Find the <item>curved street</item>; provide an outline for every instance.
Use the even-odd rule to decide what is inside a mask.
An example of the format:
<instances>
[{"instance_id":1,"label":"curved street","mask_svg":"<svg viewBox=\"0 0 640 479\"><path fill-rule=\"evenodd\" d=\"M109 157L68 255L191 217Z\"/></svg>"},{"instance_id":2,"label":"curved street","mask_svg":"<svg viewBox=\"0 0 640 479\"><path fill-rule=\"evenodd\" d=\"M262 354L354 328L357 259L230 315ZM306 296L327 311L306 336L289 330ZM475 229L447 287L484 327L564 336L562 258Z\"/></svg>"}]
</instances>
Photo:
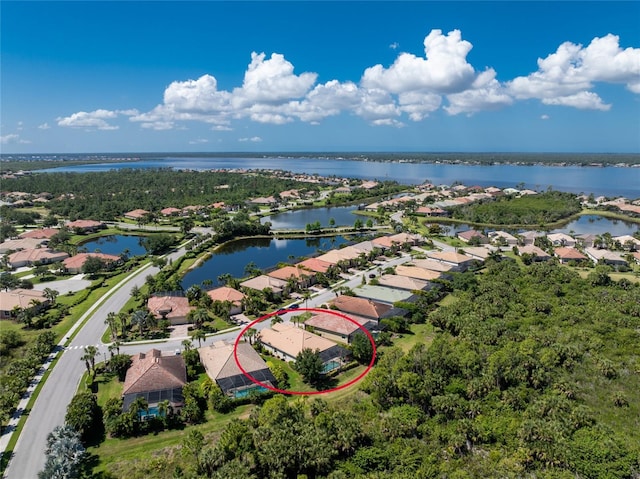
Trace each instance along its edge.
<instances>
[{"instance_id":1,"label":"curved street","mask_svg":"<svg viewBox=\"0 0 640 479\"><path fill-rule=\"evenodd\" d=\"M120 283L108 297L86 313L77 323L80 329L68 345L60 350L58 361L45 382L36 401L31 409L4 475L5 479L35 479L44 466L46 441L48 435L57 425L63 425L67 407L77 390L80 379L85 371L85 365L81 358L84 353L83 347L94 345L98 350L97 362L104 361L108 356L108 344L101 343L101 338L106 328L105 320L109 312L118 312L129 299L131 290L134 285L140 287L144 284L146 276L158 273L158 268L148 265L138 270ZM165 351L173 351L180 348L183 338L173 338L162 342L141 342L120 346L121 353L134 354L147 351L152 347ZM331 289L325 289L314 295L302 306L315 307L334 298L337 294ZM210 344L216 341L234 341L240 331L237 327L229 331L209 336L203 343ZM361 284L362 276L369 271L361 271L335 286L352 288ZM182 247L166 256L168 260L176 260L186 253L186 248ZM385 266L394 266L410 260L409 254L388 261ZM76 329L72 328L59 344L64 345ZM256 325L254 329L261 329L269 325L268 321Z\"/></svg>"}]
</instances>

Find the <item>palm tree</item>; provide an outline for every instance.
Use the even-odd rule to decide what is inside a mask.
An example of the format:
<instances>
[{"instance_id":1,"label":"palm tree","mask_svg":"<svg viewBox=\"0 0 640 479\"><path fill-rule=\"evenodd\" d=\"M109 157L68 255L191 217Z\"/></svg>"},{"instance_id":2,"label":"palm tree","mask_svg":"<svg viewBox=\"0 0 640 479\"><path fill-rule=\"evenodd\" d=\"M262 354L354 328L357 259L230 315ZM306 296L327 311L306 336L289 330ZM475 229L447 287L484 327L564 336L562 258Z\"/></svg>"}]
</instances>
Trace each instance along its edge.
<instances>
[{"instance_id":1,"label":"palm tree","mask_svg":"<svg viewBox=\"0 0 640 479\"><path fill-rule=\"evenodd\" d=\"M56 290L49 288L44 288L43 293L46 298L53 304L55 304L55 301L59 294L60 293Z\"/></svg>"},{"instance_id":2,"label":"palm tree","mask_svg":"<svg viewBox=\"0 0 640 479\"><path fill-rule=\"evenodd\" d=\"M248 340L249 344L253 344L255 339L257 339L259 332L254 328L248 328L246 332L245 332L243 336Z\"/></svg>"},{"instance_id":3,"label":"palm tree","mask_svg":"<svg viewBox=\"0 0 640 479\"><path fill-rule=\"evenodd\" d=\"M140 411L148 412L149 408L147 400L142 396L137 396L134 400L129 407L129 412L134 413L139 416Z\"/></svg>"},{"instance_id":4,"label":"palm tree","mask_svg":"<svg viewBox=\"0 0 640 479\"><path fill-rule=\"evenodd\" d=\"M117 317L121 327L121 333L122 337L126 337L126 332L128 325L129 316L124 312L120 312Z\"/></svg>"},{"instance_id":5,"label":"palm tree","mask_svg":"<svg viewBox=\"0 0 640 479\"><path fill-rule=\"evenodd\" d=\"M276 315L272 317L271 322L270 322L272 326L275 324L281 323L284 321L282 317L278 315Z\"/></svg>"},{"instance_id":6,"label":"palm tree","mask_svg":"<svg viewBox=\"0 0 640 479\"><path fill-rule=\"evenodd\" d=\"M204 308L199 308L189 312L187 316L189 320L193 322L194 326L198 329L200 329L204 323L210 319L208 312Z\"/></svg>"},{"instance_id":7,"label":"palm tree","mask_svg":"<svg viewBox=\"0 0 640 479\"><path fill-rule=\"evenodd\" d=\"M138 325L140 335L142 336L147 323L147 316L150 314L146 311L142 310L138 310L133 313L131 320L131 325Z\"/></svg>"},{"instance_id":8,"label":"palm tree","mask_svg":"<svg viewBox=\"0 0 640 479\"><path fill-rule=\"evenodd\" d=\"M93 372L94 378L95 376L95 361L96 357L98 354L98 350L95 346L91 345L90 345L84 348L85 355L86 354L87 355L90 362L91 368Z\"/></svg>"},{"instance_id":9,"label":"palm tree","mask_svg":"<svg viewBox=\"0 0 640 479\"><path fill-rule=\"evenodd\" d=\"M181 344L182 344L183 347L185 352L188 351L190 351L192 347L192 340L190 339L184 339Z\"/></svg>"},{"instance_id":10,"label":"palm tree","mask_svg":"<svg viewBox=\"0 0 640 479\"><path fill-rule=\"evenodd\" d=\"M108 347L110 354L112 360L114 355L113 353L115 350L117 354L120 354L120 346L121 344L117 339L111 343Z\"/></svg>"},{"instance_id":11,"label":"palm tree","mask_svg":"<svg viewBox=\"0 0 640 479\"><path fill-rule=\"evenodd\" d=\"M199 345L200 348L201 346L201 342L206 339L206 335L204 331L200 329L196 329L191 336L191 340L197 340Z\"/></svg>"},{"instance_id":12,"label":"palm tree","mask_svg":"<svg viewBox=\"0 0 640 479\"><path fill-rule=\"evenodd\" d=\"M305 302L305 308L308 308L308 301L311 297L311 292L307 290L305 290L302 292L302 296Z\"/></svg>"},{"instance_id":13,"label":"palm tree","mask_svg":"<svg viewBox=\"0 0 640 479\"><path fill-rule=\"evenodd\" d=\"M116 313L112 312L109 312L104 322L107 324L110 330L110 334L113 342L117 337L117 328L116 330L117 317Z\"/></svg>"}]
</instances>

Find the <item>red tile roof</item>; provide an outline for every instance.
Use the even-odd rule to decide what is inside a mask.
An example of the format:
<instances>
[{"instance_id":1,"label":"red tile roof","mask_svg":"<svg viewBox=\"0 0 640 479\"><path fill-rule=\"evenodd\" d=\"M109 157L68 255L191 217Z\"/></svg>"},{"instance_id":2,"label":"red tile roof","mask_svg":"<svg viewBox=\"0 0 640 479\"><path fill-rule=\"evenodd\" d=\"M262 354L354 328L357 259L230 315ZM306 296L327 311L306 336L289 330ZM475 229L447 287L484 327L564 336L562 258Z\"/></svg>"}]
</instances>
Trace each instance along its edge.
<instances>
[{"instance_id":1,"label":"red tile roof","mask_svg":"<svg viewBox=\"0 0 640 479\"><path fill-rule=\"evenodd\" d=\"M119 256L101 253L80 253L64 260L63 263L64 267L69 270L80 270L88 258L93 257L99 258L106 263L108 263L121 260Z\"/></svg>"},{"instance_id":2,"label":"red tile roof","mask_svg":"<svg viewBox=\"0 0 640 479\"><path fill-rule=\"evenodd\" d=\"M389 311L393 308L391 305L381 303L368 299L344 295L340 295L330 303L339 310L348 313L352 313L363 317L380 319Z\"/></svg>"},{"instance_id":3,"label":"red tile roof","mask_svg":"<svg viewBox=\"0 0 640 479\"><path fill-rule=\"evenodd\" d=\"M208 296L214 301L230 301L236 305L240 305L245 296L243 293L233 288L228 287L224 286L219 288L214 289L207 292Z\"/></svg>"},{"instance_id":4,"label":"red tile roof","mask_svg":"<svg viewBox=\"0 0 640 479\"><path fill-rule=\"evenodd\" d=\"M19 236L21 238L48 239L49 239L59 232L61 230L57 228L43 228L45 229L40 229L22 232Z\"/></svg>"},{"instance_id":5,"label":"red tile roof","mask_svg":"<svg viewBox=\"0 0 640 479\"><path fill-rule=\"evenodd\" d=\"M323 273L326 273L332 264L328 262L321 260L317 258L311 258L298 263L298 266L309 269L311 271Z\"/></svg>"}]
</instances>

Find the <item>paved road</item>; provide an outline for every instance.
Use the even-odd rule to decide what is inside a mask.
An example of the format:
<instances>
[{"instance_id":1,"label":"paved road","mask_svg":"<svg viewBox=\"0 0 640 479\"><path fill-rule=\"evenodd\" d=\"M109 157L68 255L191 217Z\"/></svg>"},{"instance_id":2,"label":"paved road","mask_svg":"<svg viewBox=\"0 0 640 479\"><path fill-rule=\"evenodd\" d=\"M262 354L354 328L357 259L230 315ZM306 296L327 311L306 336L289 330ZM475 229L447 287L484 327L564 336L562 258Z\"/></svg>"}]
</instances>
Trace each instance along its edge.
<instances>
[{"instance_id":1,"label":"paved road","mask_svg":"<svg viewBox=\"0 0 640 479\"><path fill-rule=\"evenodd\" d=\"M109 353L106 345L100 341L106 327L104 321L109 312L118 312L129 298L131 289L135 285L142 287L147 275L158 273L157 267L149 266L127 278L120 287L94 310L90 310L79 322L79 325L86 317L90 317L73 340L64 349L56 365L51 372L30 412L24 428L14 450L14 454L3 476L7 479L35 479L44 466L45 458L44 453L47 435L57 426L63 424L67 406L76 392L79 380L85 371L84 362L80 359L84 352L83 347L90 345L96 346L99 352L98 361L106 359ZM165 351L173 351L180 348L183 338L175 338L162 343L139 343L121 347L121 353L134 354L147 351L152 347ZM305 302L300 307L316 307L336 297L336 293L331 289L324 289ZM208 337L203 344L210 344L216 341L235 341L240 329ZM337 286L353 288L361 284L362 276L370 272L366 270L355 274ZM405 254L401 257L392 259L384 267L397 265L410 260L410 256ZM185 253L184 247L168 256L168 259L176 259ZM270 322L266 321L255 325L257 330L268 326ZM288 313L285 318L289 317L296 313ZM69 338L65 337L61 345Z\"/></svg>"}]
</instances>

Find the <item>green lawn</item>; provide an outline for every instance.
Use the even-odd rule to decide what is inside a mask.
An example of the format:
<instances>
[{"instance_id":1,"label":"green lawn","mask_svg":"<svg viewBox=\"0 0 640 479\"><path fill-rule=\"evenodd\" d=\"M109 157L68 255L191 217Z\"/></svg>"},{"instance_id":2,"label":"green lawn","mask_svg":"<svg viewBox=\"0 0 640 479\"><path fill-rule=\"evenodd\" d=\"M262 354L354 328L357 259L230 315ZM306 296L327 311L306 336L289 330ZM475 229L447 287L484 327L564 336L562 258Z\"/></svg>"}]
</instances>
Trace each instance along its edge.
<instances>
[{"instance_id":1,"label":"green lawn","mask_svg":"<svg viewBox=\"0 0 640 479\"><path fill-rule=\"evenodd\" d=\"M399 347L405 352L409 351L413 346L419 343L430 345L435 334L432 325L428 323L423 324L414 324L410 326L410 333L403 333L393 340L393 345Z\"/></svg>"}]
</instances>

